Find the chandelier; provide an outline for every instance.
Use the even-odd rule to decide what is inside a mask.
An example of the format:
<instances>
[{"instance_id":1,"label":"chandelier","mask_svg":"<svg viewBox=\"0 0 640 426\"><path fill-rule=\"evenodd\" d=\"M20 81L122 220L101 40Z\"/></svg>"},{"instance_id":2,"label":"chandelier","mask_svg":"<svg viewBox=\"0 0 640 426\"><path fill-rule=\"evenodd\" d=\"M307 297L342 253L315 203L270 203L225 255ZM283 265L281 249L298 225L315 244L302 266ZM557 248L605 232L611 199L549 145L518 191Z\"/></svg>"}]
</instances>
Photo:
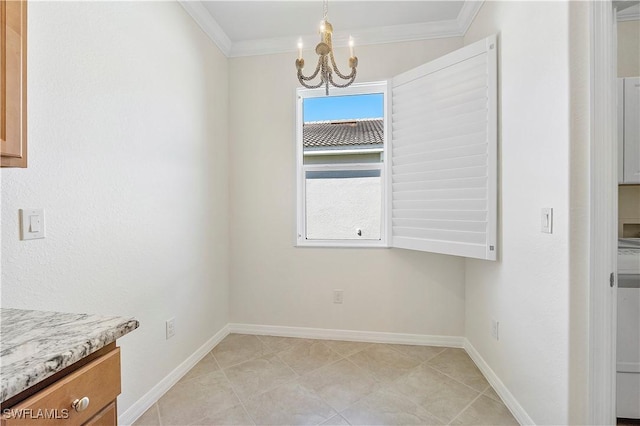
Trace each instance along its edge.
<instances>
[{"instance_id":1,"label":"chandelier","mask_svg":"<svg viewBox=\"0 0 640 426\"><path fill-rule=\"evenodd\" d=\"M329 95L329 85L339 88L344 88L349 86L354 82L356 75L356 68L358 64L358 59L354 55L353 42L353 38L349 38L350 55L349 64L351 71L350 75L345 75L340 72L336 64L333 51L332 40L333 26L327 21L328 9L328 0L323 0L323 19L320 26L320 43L317 44L315 50L319 57L315 71L310 76L304 76L302 72L304 67L304 60L302 56L302 40L300 39L298 43L298 58L296 62L297 73L298 79L303 86L310 89L318 88L324 85L326 95ZM315 79L320 74L320 80L317 84L311 83L307 83ZM347 82L338 82L334 81L334 74L340 78Z\"/></svg>"}]
</instances>

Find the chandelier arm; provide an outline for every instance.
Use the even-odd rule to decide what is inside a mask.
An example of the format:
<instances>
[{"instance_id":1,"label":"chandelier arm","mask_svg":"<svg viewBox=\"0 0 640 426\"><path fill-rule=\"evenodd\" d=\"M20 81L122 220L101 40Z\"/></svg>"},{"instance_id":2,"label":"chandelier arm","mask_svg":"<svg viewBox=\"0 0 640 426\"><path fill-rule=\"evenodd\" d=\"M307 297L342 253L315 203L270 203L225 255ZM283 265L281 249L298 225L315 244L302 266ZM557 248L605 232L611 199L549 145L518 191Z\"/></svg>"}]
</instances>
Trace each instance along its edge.
<instances>
[{"instance_id":1,"label":"chandelier arm","mask_svg":"<svg viewBox=\"0 0 640 426\"><path fill-rule=\"evenodd\" d=\"M301 80L299 80L302 86L309 89L315 89L321 87L324 83L325 82L321 80L319 83L314 85L308 84Z\"/></svg>"},{"instance_id":2,"label":"chandelier arm","mask_svg":"<svg viewBox=\"0 0 640 426\"><path fill-rule=\"evenodd\" d=\"M350 80L343 84L339 84L333 81L332 74L329 74L329 80L331 84L335 87L340 88L345 88L349 86L355 81L356 75L356 70L354 67L349 78L349 79Z\"/></svg>"},{"instance_id":3,"label":"chandelier arm","mask_svg":"<svg viewBox=\"0 0 640 426\"><path fill-rule=\"evenodd\" d=\"M325 79L322 75L320 81L320 82L316 84L309 84L305 82L310 80L317 76L318 73L321 68L319 63L318 66L315 72L312 76L308 77L302 76L302 72L299 68L297 75L298 73L298 79L302 86L309 89L315 89L320 87L325 83Z\"/></svg>"},{"instance_id":4,"label":"chandelier arm","mask_svg":"<svg viewBox=\"0 0 640 426\"><path fill-rule=\"evenodd\" d=\"M298 70L298 77L301 81L303 80L308 81L313 80L317 76L321 69L322 60L321 56L318 61L318 63L315 70L313 74L307 77L302 74L302 70Z\"/></svg>"},{"instance_id":5,"label":"chandelier arm","mask_svg":"<svg viewBox=\"0 0 640 426\"><path fill-rule=\"evenodd\" d=\"M351 70L351 72L349 75L345 75L340 72L337 66L333 53L331 50L330 57L333 69L338 76L344 80L353 79L356 73L356 69L354 66ZM340 86L335 86L338 87Z\"/></svg>"}]
</instances>

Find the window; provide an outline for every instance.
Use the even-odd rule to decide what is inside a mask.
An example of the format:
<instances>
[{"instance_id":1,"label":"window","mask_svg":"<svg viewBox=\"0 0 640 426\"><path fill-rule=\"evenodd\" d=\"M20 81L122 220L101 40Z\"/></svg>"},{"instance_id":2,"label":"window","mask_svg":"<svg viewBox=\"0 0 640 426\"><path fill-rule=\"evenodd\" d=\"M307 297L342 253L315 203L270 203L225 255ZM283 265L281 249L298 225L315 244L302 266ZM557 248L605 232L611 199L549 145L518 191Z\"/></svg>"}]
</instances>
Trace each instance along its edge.
<instances>
[{"instance_id":1,"label":"window","mask_svg":"<svg viewBox=\"0 0 640 426\"><path fill-rule=\"evenodd\" d=\"M386 246L385 229L386 225L384 176L385 138L386 82L356 85L340 91L337 95L326 97L323 90L298 90L297 156L298 170L298 245L321 246Z\"/></svg>"},{"instance_id":2,"label":"window","mask_svg":"<svg viewBox=\"0 0 640 426\"><path fill-rule=\"evenodd\" d=\"M497 45L495 36L491 36L393 78L387 92L387 83L365 84L335 92L340 95L323 99L333 102L379 93L383 107L383 148L355 144L350 149L348 143L320 137L316 147L309 140L315 123L305 120L305 110L325 94L320 91L298 89L297 129L298 199L298 246L387 246L490 260L496 260L497 206ZM328 126L335 125L342 138L365 121L354 113L347 121L323 123ZM305 146L305 125L308 140Z\"/></svg>"}]
</instances>

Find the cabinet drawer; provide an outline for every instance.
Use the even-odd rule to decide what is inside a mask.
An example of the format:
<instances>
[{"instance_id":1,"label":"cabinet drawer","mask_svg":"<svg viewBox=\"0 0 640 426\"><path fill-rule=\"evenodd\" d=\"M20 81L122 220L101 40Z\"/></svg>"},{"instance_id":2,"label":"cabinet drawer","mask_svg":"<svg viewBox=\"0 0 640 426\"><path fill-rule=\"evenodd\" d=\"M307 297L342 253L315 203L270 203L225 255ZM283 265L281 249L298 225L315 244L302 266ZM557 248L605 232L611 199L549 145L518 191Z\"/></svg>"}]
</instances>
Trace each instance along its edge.
<instances>
[{"instance_id":1,"label":"cabinet drawer","mask_svg":"<svg viewBox=\"0 0 640 426\"><path fill-rule=\"evenodd\" d=\"M121 393L120 372L120 348L115 349L65 377L20 403L5 411L3 417L3 425L12 426L34 424L39 426L56 425L81 425L90 419L113 401ZM81 399L85 397L89 397L89 403L86 409L82 411L76 411L72 406L73 401Z\"/></svg>"},{"instance_id":2,"label":"cabinet drawer","mask_svg":"<svg viewBox=\"0 0 640 426\"><path fill-rule=\"evenodd\" d=\"M117 425L117 413L116 402L114 401L88 421L82 426L113 426Z\"/></svg>"}]
</instances>

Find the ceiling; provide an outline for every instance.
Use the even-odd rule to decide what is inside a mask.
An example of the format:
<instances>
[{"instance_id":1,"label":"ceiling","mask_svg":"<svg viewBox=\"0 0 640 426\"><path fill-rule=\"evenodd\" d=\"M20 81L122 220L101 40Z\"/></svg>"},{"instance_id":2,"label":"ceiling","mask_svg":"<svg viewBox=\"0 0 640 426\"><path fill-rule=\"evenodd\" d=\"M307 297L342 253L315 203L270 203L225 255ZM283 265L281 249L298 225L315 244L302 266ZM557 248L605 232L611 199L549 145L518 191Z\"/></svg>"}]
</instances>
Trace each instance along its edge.
<instances>
[{"instance_id":1,"label":"ceiling","mask_svg":"<svg viewBox=\"0 0 640 426\"><path fill-rule=\"evenodd\" d=\"M289 52L295 51L298 39L303 38L305 46L309 48L317 43L317 29L323 16L323 2L319 0L277 1L219 1L205 0L197 1L181 0L181 4L226 55L230 57ZM483 0L395 1L333 0L328 3L328 20L334 25L334 46L346 45L349 36L353 36L357 45L373 44L456 36L463 36L482 4Z\"/></svg>"},{"instance_id":2,"label":"ceiling","mask_svg":"<svg viewBox=\"0 0 640 426\"><path fill-rule=\"evenodd\" d=\"M295 51L298 39L302 37L306 50L314 47L318 40L317 29L323 14L323 0L254 1L178 0L183 7L218 46L226 56L232 57L291 52ZM330 0L328 8L328 18L334 27L333 41L335 46L346 46L349 37L353 35L356 45L377 44L447 37L463 36L485 0L390 0ZM618 21L640 19L639 0L615 0L618 11Z\"/></svg>"}]
</instances>

